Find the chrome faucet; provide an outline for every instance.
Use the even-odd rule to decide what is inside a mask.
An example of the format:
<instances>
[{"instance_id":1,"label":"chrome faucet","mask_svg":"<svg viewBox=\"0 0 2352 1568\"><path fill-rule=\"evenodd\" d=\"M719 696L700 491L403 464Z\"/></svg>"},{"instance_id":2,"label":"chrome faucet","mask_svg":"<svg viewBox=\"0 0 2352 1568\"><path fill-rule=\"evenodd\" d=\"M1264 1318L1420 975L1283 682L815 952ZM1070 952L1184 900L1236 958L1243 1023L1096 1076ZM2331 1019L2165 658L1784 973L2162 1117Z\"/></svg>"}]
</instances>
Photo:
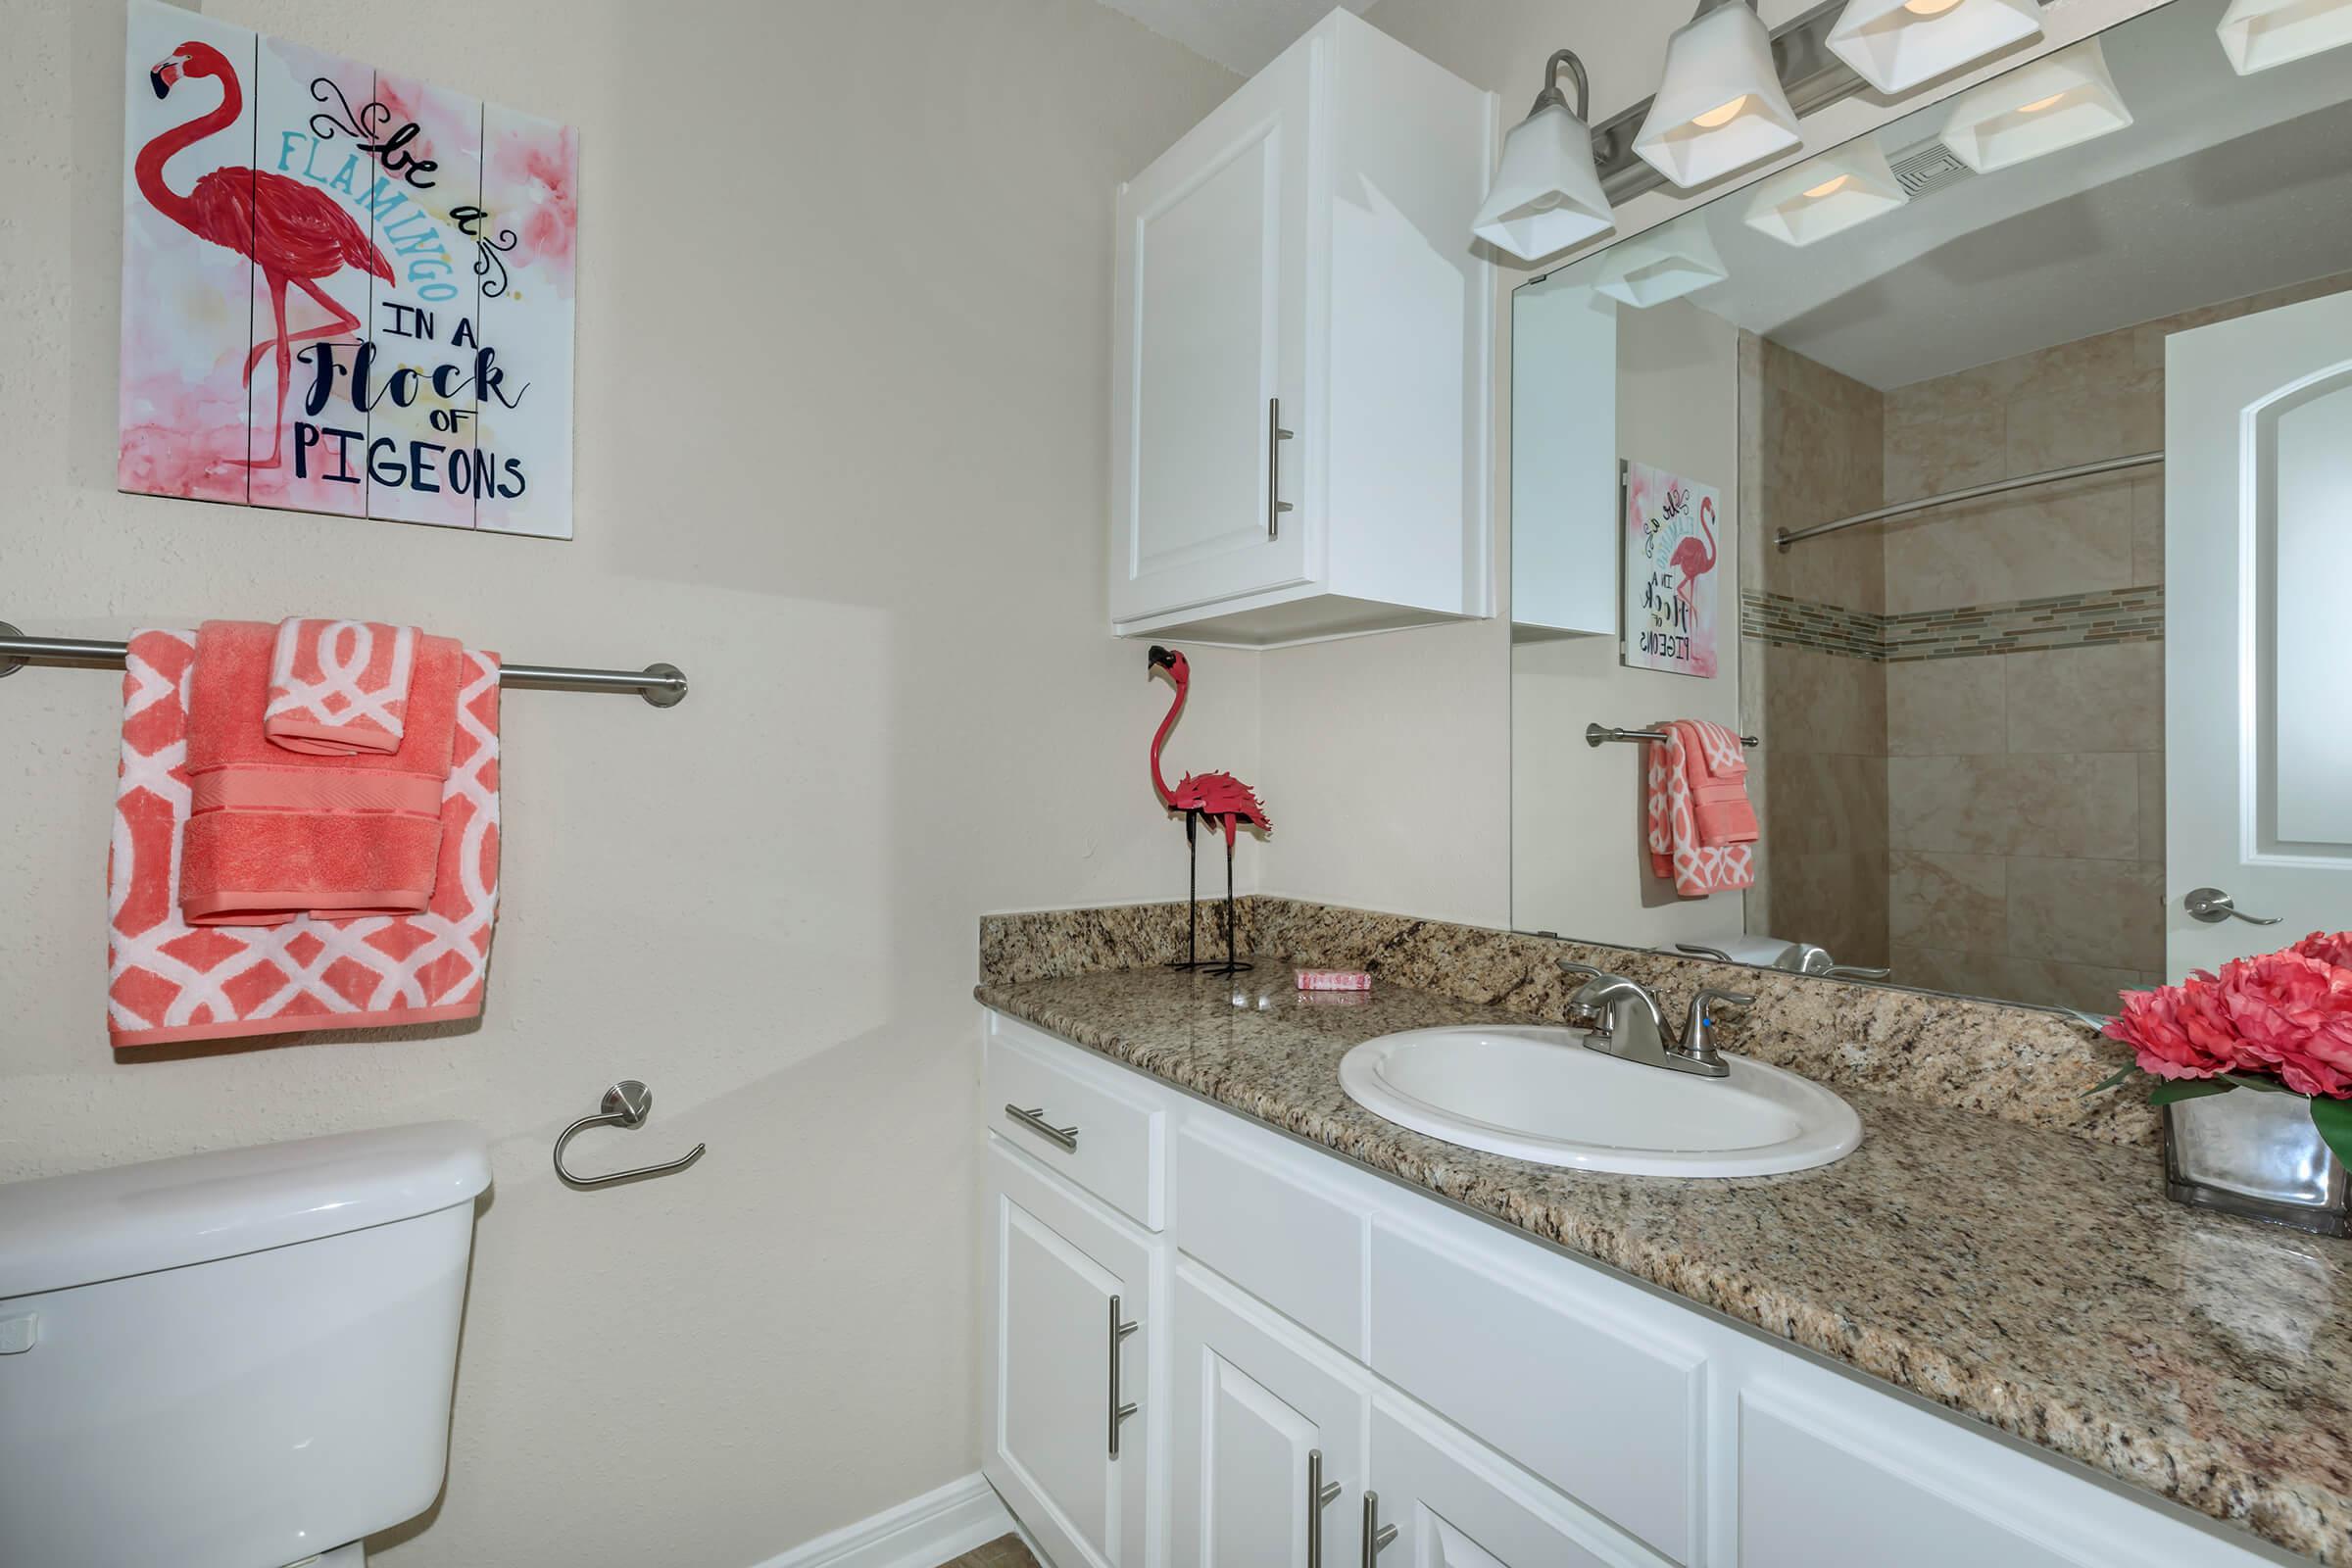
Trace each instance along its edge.
<instances>
[{"instance_id":1,"label":"chrome faucet","mask_svg":"<svg viewBox=\"0 0 2352 1568\"><path fill-rule=\"evenodd\" d=\"M1568 1022L1589 1032L1585 1047L1631 1061L1713 1077L1727 1076L1730 1067L1714 1048L1710 1004L1744 1008L1755 998L1712 988L1702 989L1691 999L1679 1039L1669 1026L1654 992L1632 979L1573 960L1559 959L1561 969L1589 977L1568 1002Z\"/></svg>"}]
</instances>

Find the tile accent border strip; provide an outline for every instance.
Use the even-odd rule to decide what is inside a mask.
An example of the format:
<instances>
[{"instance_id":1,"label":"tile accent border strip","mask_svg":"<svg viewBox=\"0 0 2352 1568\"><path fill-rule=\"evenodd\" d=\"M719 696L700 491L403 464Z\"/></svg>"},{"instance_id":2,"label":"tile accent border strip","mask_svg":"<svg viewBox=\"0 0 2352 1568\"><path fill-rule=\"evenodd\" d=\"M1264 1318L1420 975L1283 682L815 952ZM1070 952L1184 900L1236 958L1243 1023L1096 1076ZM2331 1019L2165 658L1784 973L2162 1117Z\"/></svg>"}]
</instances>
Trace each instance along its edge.
<instances>
[{"instance_id":1,"label":"tile accent border strip","mask_svg":"<svg viewBox=\"0 0 2352 1568\"><path fill-rule=\"evenodd\" d=\"M1883 662L1900 662L2163 640L2165 597L2163 585L2144 585L1992 604L1882 615L1768 593L1742 591L1741 633L1769 644Z\"/></svg>"}]
</instances>

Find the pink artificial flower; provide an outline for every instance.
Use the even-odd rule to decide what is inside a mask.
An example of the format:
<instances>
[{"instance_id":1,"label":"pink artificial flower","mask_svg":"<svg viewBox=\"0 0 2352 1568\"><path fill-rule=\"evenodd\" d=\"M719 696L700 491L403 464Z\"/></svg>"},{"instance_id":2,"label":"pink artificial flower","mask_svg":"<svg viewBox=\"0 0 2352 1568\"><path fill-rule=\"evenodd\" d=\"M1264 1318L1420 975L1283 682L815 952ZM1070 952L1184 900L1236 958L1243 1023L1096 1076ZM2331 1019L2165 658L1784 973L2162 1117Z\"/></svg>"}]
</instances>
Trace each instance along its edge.
<instances>
[{"instance_id":1,"label":"pink artificial flower","mask_svg":"<svg viewBox=\"0 0 2352 1568\"><path fill-rule=\"evenodd\" d=\"M2238 1036L2240 1056L2259 1062L2299 1094L2334 1098L2352 1097L2352 970L2292 951L2233 960L2223 968L2221 987L2229 1017Z\"/></svg>"},{"instance_id":2,"label":"pink artificial flower","mask_svg":"<svg viewBox=\"0 0 2352 1568\"><path fill-rule=\"evenodd\" d=\"M2329 934L2315 932L2288 948L2286 952L2343 968L2352 969L2352 931Z\"/></svg>"},{"instance_id":3,"label":"pink artificial flower","mask_svg":"<svg viewBox=\"0 0 2352 1568\"><path fill-rule=\"evenodd\" d=\"M2211 976L2198 975L2181 985L2121 994L2122 1011L2105 1026L2103 1034L2132 1047L2139 1066L2146 1072L2164 1079L2207 1079L2238 1066L2234 1034L2216 999Z\"/></svg>"}]
</instances>

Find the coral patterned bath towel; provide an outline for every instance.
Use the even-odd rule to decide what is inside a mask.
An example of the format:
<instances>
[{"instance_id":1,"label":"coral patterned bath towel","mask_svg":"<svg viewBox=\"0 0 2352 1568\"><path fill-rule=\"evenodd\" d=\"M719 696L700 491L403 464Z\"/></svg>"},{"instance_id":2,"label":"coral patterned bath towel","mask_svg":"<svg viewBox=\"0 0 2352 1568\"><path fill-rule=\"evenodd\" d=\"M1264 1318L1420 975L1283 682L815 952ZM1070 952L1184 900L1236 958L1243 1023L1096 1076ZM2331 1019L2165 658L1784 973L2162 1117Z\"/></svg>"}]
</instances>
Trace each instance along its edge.
<instances>
[{"instance_id":1,"label":"coral patterned bath towel","mask_svg":"<svg viewBox=\"0 0 2352 1568\"><path fill-rule=\"evenodd\" d=\"M466 651L451 768L443 788L440 858L431 901L421 913L325 921L305 916L268 926L191 926L179 913L180 840L191 806L186 764L189 686L196 639L189 631L144 630L131 637L126 664L120 778L110 862L109 1028L115 1047L128 1048L293 1031L415 1024L479 1015L497 905L499 857L499 661L494 654Z\"/></svg>"},{"instance_id":2,"label":"coral patterned bath towel","mask_svg":"<svg viewBox=\"0 0 2352 1568\"><path fill-rule=\"evenodd\" d=\"M1665 743L1646 742L1646 843L1655 876L1673 879L1678 895L1693 898L1747 888L1754 883L1754 819L1751 808L1745 814L1745 840L1710 842L1696 806L1693 783L1711 767L1735 784L1744 806L1744 763L1740 737L1724 727L1704 721L1676 720L1655 725L1668 737ZM1728 820L1717 830L1728 835L1742 830Z\"/></svg>"}]
</instances>

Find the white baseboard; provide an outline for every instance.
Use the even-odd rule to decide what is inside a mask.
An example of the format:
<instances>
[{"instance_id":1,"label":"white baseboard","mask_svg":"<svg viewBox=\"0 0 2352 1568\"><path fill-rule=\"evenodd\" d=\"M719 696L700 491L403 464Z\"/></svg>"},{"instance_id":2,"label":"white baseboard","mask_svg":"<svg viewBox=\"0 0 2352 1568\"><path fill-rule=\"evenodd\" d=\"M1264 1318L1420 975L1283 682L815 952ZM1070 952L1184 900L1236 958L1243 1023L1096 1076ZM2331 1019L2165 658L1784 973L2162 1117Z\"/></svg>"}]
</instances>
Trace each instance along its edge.
<instances>
[{"instance_id":1,"label":"white baseboard","mask_svg":"<svg viewBox=\"0 0 2352 1568\"><path fill-rule=\"evenodd\" d=\"M987 1479L977 1472L791 1549L760 1564L756 1568L934 1568L1007 1533L1020 1533L1016 1522Z\"/></svg>"}]
</instances>

